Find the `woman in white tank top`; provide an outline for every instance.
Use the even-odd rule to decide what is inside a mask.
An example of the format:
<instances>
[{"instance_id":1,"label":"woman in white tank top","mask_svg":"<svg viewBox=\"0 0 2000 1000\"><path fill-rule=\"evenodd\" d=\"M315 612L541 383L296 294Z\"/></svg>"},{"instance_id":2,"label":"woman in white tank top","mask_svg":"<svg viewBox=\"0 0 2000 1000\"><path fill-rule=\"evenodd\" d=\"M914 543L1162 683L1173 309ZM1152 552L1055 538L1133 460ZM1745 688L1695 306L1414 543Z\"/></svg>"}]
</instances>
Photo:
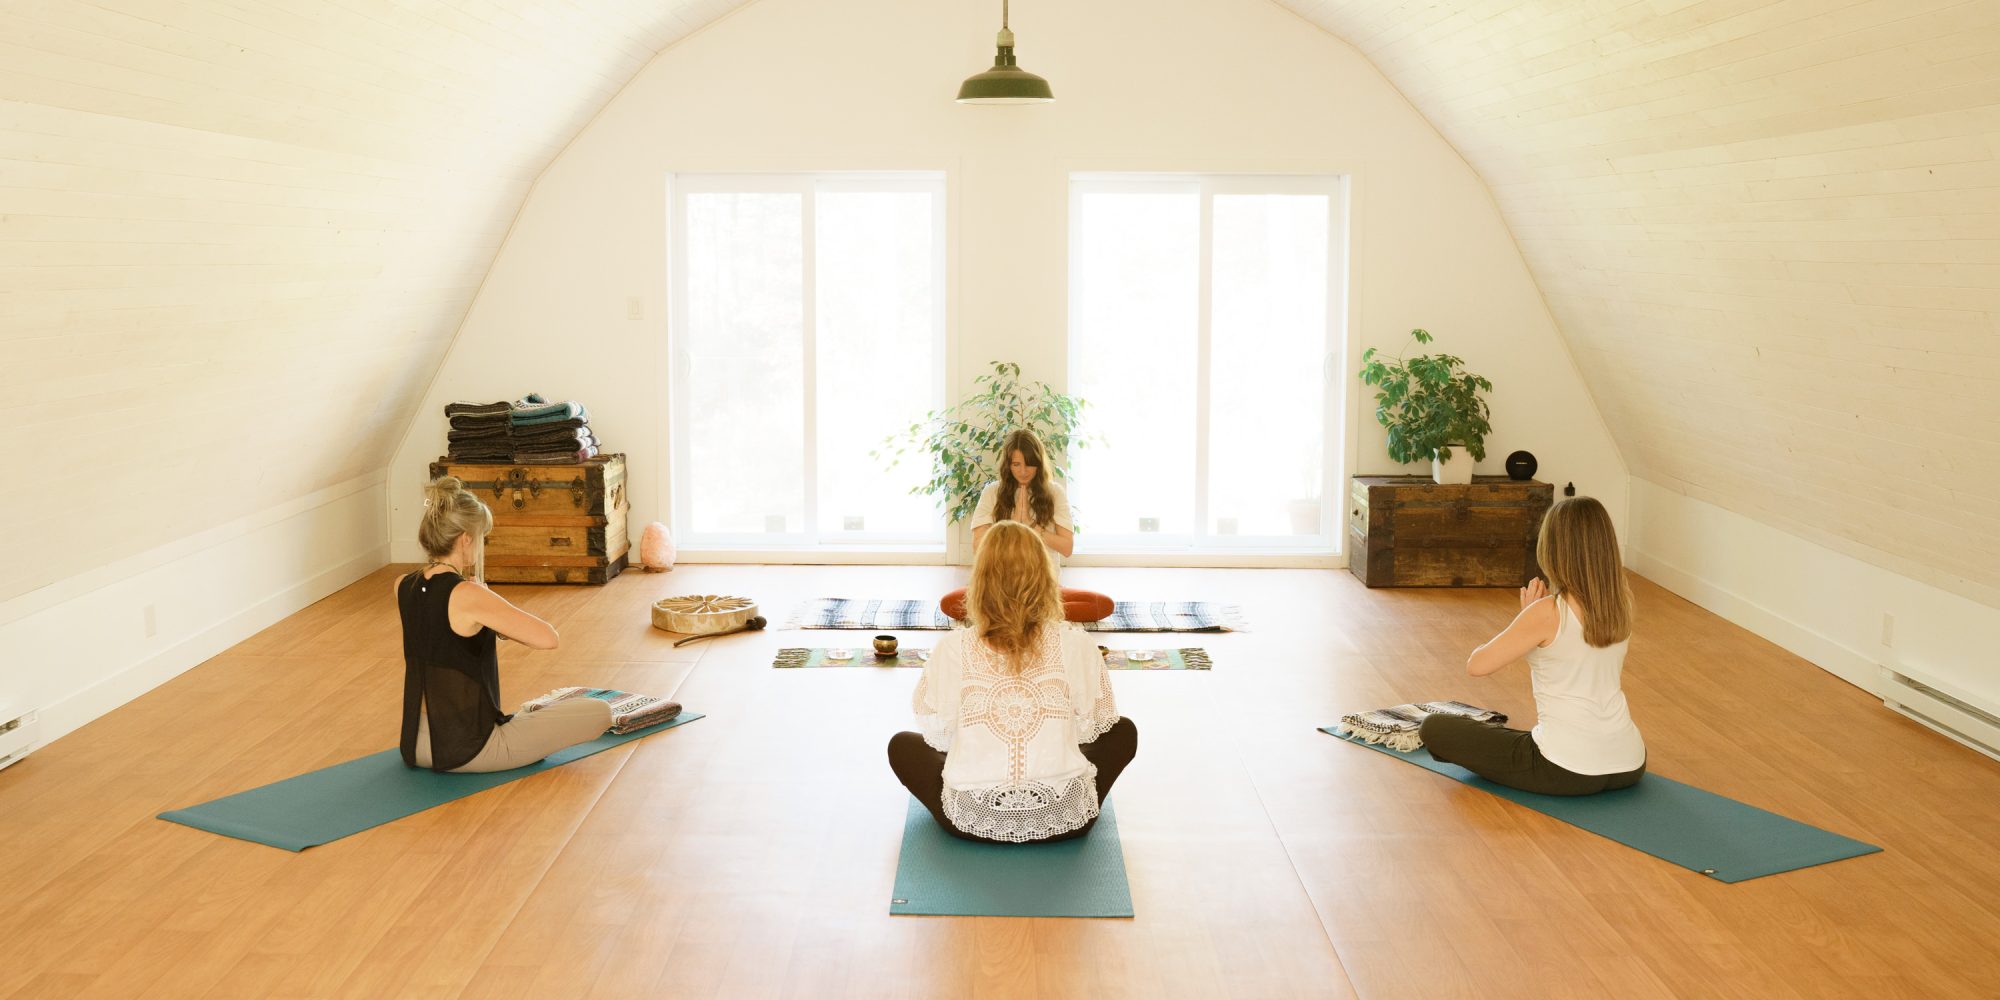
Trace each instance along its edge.
<instances>
[{"instance_id":1,"label":"woman in white tank top","mask_svg":"<svg viewBox=\"0 0 2000 1000\"><path fill-rule=\"evenodd\" d=\"M1522 611L1506 629L1470 654L1468 673L1486 677L1522 658L1528 660L1538 718L1532 732L1452 716L1434 715L1425 719L1419 734L1434 758L1461 766L1500 784L1546 794L1578 795L1631 786L1645 773L1645 747L1622 694L1621 676L1631 628L1631 598L1609 514L1595 498L1566 498L1550 509L1541 527L1537 551L1548 585L1538 578L1520 592Z\"/></svg>"}]
</instances>

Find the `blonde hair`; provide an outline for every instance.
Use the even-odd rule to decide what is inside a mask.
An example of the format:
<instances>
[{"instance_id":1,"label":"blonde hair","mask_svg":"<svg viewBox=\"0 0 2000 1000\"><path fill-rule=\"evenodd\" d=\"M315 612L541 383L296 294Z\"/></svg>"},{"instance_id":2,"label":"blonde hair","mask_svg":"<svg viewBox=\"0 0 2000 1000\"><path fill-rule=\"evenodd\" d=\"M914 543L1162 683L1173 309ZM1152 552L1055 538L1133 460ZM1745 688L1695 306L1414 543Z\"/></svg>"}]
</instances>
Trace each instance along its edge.
<instances>
[{"instance_id":1,"label":"blonde hair","mask_svg":"<svg viewBox=\"0 0 2000 1000\"><path fill-rule=\"evenodd\" d=\"M967 599L968 612L976 636L1002 655L1010 673L1020 674L1025 655L1044 624L1061 622L1064 618L1055 565L1036 531L1016 520L993 523L983 537L976 552Z\"/></svg>"},{"instance_id":2,"label":"blonde hair","mask_svg":"<svg viewBox=\"0 0 2000 1000\"><path fill-rule=\"evenodd\" d=\"M455 477L446 476L432 480L425 488L425 510L418 529L418 540L434 563L448 556L461 536L470 535L474 540L472 577L483 580L483 540L493 527L491 510Z\"/></svg>"},{"instance_id":3,"label":"blonde hair","mask_svg":"<svg viewBox=\"0 0 2000 1000\"><path fill-rule=\"evenodd\" d=\"M1624 574L1615 529L1604 506L1592 497L1571 497L1557 502L1546 514L1539 531L1536 554L1551 592L1569 598L1577 608L1587 644L1594 647L1607 647L1630 637L1633 617L1633 597Z\"/></svg>"}]
</instances>

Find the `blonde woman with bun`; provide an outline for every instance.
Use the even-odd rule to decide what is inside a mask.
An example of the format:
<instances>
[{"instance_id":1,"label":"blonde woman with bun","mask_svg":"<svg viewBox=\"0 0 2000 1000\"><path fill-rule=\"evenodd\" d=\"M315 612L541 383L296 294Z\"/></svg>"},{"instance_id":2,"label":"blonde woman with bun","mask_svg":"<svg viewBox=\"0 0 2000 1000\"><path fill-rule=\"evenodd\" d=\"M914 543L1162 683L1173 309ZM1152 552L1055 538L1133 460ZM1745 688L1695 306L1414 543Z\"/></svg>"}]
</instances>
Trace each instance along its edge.
<instances>
[{"instance_id":1,"label":"blonde woman with bun","mask_svg":"<svg viewBox=\"0 0 2000 1000\"><path fill-rule=\"evenodd\" d=\"M576 697L529 714L510 716L501 711L496 638L505 637L536 649L556 649L559 637L553 626L499 596L483 584L483 543L493 524L490 510L455 478L443 477L427 485L425 509L417 536L429 558L423 570L398 578L394 588L403 627L405 682L400 748L405 765L445 772L492 772L533 764L556 750L596 738L611 725L611 708L601 700Z\"/></svg>"},{"instance_id":2,"label":"blonde woman with bun","mask_svg":"<svg viewBox=\"0 0 2000 1000\"><path fill-rule=\"evenodd\" d=\"M1433 758L1457 764L1497 783L1533 792L1557 795L1582 795L1632 786L1645 774L1646 749L1623 695L1620 681L1633 621L1632 597L1624 573L1615 531L1606 510L1595 498L1566 498L1549 509L1540 529L1536 552L1547 582L1539 578L1520 591L1521 612L1506 629L1470 654L1467 673L1476 677L1489 675L1526 658L1537 708L1537 725L1530 732L1446 715L1428 715L1419 732Z\"/></svg>"},{"instance_id":3,"label":"blonde woman with bun","mask_svg":"<svg viewBox=\"0 0 2000 1000\"><path fill-rule=\"evenodd\" d=\"M1004 471L1001 479L986 486L970 520L975 552L995 524L1011 522L1028 526L1052 555L1052 562L1059 566L1061 558L1073 555L1075 542L1071 509L1063 485L1050 475L1045 446L1034 432L1025 428L1013 431L1002 445L1000 456ZM1108 595L1080 589L1063 588L1059 591L1065 620L1073 622L1096 622L1114 614L1115 602ZM940 608L955 620L967 619L966 589L959 589L941 598Z\"/></svg>"},{"instance_id":4,"label":"blonde woman with bun","mask_svg":"<svg viewBox=\"0 0 2000 1000\"><path fill-rule=\"evenodd\" d=\"M1084 836L1094 826L1102 799L1137 751L1136 725L1118 715L1102 654L1082 628L1066 624L1053 561L1038 531L1023 522L1008 520L991 525L977 551L967 601L972 626L946 634L928 660L912 700L921 732L901 732L889 741L891 769L945 831L963 839L1008 843L1068 840Z\"/></svg>"}]
</instances>

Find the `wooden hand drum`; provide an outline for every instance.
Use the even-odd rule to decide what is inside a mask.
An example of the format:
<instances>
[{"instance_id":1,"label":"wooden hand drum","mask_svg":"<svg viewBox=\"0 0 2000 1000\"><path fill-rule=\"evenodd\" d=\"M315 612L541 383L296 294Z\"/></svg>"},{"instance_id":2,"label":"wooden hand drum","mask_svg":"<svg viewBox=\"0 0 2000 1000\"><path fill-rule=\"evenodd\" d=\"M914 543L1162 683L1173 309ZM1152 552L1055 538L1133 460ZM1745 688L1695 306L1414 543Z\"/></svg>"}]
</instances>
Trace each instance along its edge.
<instances>
[{"instance_id":1,"label":"wooden hand drum","mask_svg":"<svg viewBox=\"0 0 2000 1000\"><path fill-rule=\"evenodd\" d=\"M721 595L686 595L662 599L652 606L651 616L653 627L667 631L691 635L713 634L741 629L752 618L758 615L757 605L750 598Z\"/></svg>"}]
</instances>

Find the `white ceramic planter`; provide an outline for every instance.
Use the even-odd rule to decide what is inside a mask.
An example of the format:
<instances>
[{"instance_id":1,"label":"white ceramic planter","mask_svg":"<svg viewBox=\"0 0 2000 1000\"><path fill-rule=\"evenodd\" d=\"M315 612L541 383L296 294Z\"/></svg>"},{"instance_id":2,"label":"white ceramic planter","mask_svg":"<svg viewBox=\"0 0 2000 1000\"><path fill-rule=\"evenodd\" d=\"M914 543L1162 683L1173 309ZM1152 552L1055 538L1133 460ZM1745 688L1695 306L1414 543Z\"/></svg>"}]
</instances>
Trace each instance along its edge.
<instances>
[{"instance_id":1,"label":"white ceramic planter","mask_svg":"<svg viewBox=\"0 0 2000 1000\"><path fill-rule=\"evenodd\" d=\"M1466 485L1471 483L1473 474L1474 460L1469 450L1463 445L1450 445L1451 457L1449 461L1443 462L1433 459L1433 478L1436 483L1444 485Z\"/></svg>"}]
</instances>

